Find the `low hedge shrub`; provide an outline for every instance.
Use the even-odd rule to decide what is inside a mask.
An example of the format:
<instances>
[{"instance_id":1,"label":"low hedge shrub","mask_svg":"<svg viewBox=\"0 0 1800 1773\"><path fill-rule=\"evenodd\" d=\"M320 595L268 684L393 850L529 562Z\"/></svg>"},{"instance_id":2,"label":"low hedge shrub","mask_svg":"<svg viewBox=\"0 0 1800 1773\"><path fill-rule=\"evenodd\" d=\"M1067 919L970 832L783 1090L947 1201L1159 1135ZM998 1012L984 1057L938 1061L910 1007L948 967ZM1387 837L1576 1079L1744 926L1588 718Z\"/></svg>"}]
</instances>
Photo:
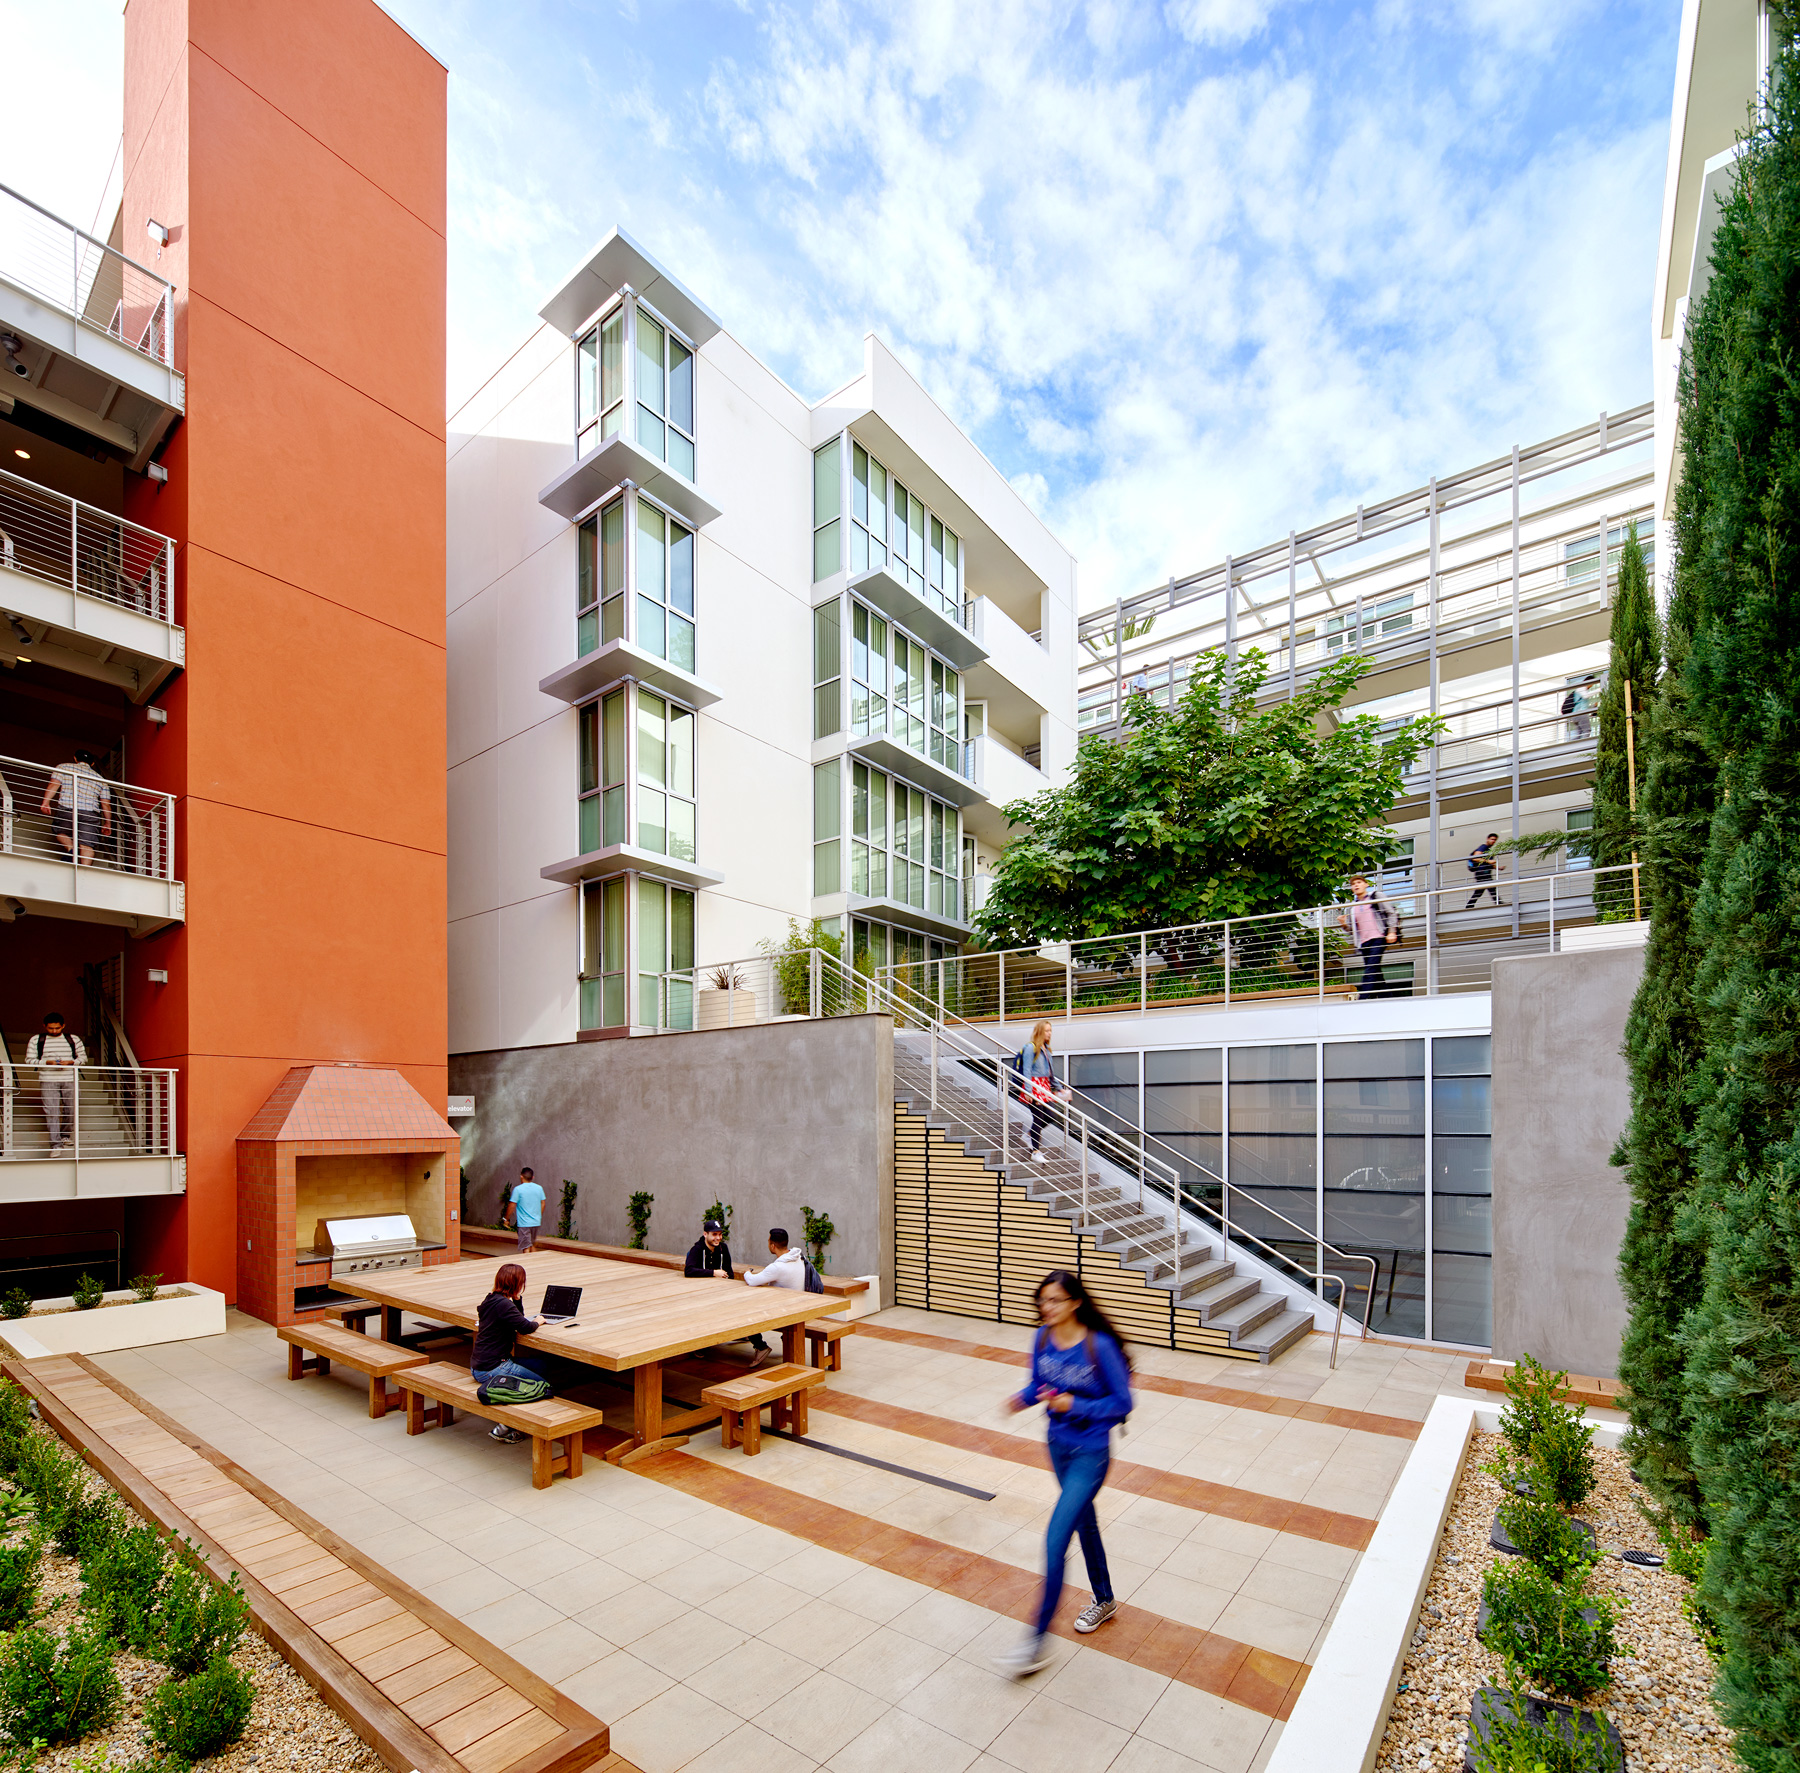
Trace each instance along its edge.
<instances>
[{"instance_id":1,"label":"low hedge shrub","mask_svg":"<svg viewBox=\"0 0 1800 1773\"><path fill-rule=\"evenodd\" d=\"M192 1762L215 1753L237 1739L248 1721L253 1701L252 1682L223 1657L216 1658L200 1673L163 1682L145 1707L145 1722L154 1744L182 1760Z\"/></svg>"}]
</instances>

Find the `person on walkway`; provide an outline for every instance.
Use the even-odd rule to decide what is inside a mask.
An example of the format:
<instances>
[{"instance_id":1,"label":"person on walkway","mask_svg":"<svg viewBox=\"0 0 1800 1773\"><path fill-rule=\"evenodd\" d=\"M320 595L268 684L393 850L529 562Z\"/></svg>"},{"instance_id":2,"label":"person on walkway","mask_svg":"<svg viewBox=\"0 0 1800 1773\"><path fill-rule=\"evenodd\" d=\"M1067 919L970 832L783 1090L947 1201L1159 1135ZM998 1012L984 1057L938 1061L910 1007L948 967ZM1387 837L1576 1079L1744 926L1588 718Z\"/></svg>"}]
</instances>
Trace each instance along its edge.
<instances>
[{"instance_id":1,"label":"person on walkway","mask_svg":"<svg viewBox=\"0 0 1800 1773\"><path fill-rule=\"evenodd\" d=\"M1566 737L1575 741L1585 740L1591 736L1593 713L1600 699L1596 686L1598 679L1596 674L1588 674L1581 683L1570 688L1562 703L1561 712L1574 717L1569 726Z\"/></svg>"},{"instance_id":2,"label":"person on walkway","mask_svg":"<svg viewBox=\"0 0 1800 1773\"><path fill-rule=\"evenodd\" d=\"M735 1278L732 1259L722 1223L709 1218L704 1222L702 1236L690 1248L685 1259L684 1272L687 1278L720 1278L731 1280ZM763 1365L772 1358L772 1352L765 1338L758 1332L749 1338L753 1350L752 1369Z\"/></svg>"},{"instance_id":3,"label":"person on walkway","mask_svg":"<svg viewBox=\"0 0 1800 1773\"><path fill-rule=\"evenodd\" d=\"M1398 919L1387 902L1364 875L1356 875L1351 882L1353 901L1338 918L1339 925L1347 930L1363 956L1364 970L1358 988L1359 1000L1387 995L1387 988L1383 970L1383 961L1387 947L1398 940Z\"/></svg>"},{"instance_id":4,"label":"person on walkway","mask_svg":"<svg viewBox=\"0 0 1800 1773\"><path fill-rule=\"evenodd\" d=\"M40 1095L46 1122L50 1149L52 1153L70 1149L76 1130L78 1069L89 1062L83 1040L65 1031L64 1016L53 1010L43 1016L43 1031L28 1040L24 1064L38 1068Z\"/></svg>"},{"instance_id":5,"label":"person on walkway","mask_svg":"<svg viewBox=\"0 0 1800 1773\"><path fill-rule=\"evenodd\" d=\"M553 1365L550 1357L528 1351L522 1354L516 1350L516 1337L536 1331L540 1320L527 1317L519 1303L527 1278L525 1269L516 1263L506 1263L497 1270L493 1289L478 1305L478 1324L471 1357L471 1376L479 1387L505 1380L536 1379L549 1383ZM497 1424L489 1431L492 1439L509 1444L528 1438L505 1424Z\"/></svg>"},{"instance_id":6,"label":"person on walkway","mask_svg":"<svg viewBox=\"0 0 1800 1773\"><path fill-rule=\"evenodd\" d=\"M1073 1092L1058 1089L1051 1054L1052 1024L1046 1020L1035 1024L1029 1043L1013 1058L1012 1069L1016 1075L1019 1098L1030 1114L1029 1144L1032 1162L1041 1163L1048 1161L1048 1153L1043 1151L1041 1143L1045 1126L1057 1120L1053 1106L1058 1100L1067 1101Z\"/></svg>"},{"instance_id":7,"label":"person on walkway","mask_svg":"<svg viewBox=\"0 0 1800 1773\"><path fill-rule=\"evenodd\" d=\"M1464 909L1473 908L1479 901L1484 891L1490 896L1495 906L1500 904L1494 884L1496 866L1492 853L1493 846L1499 841L1498 833L1491 833L1469 855L1468 866L1477 884Z\"/></svg>"},{"instance_id":8,"label":"person on walkway","mask_svg":"<svg viewBox=\"0 0 1800 1773\"><path fill-rule=\"evenodd\" d=\"M1066 1557L1071 1537L1079 1536L1093 1601L1074 1620L1075 1631L1089 1634L1115 1616L1116 1606L1094 1505L1110 1465L1110 1433L1131 1411L1130 1363L1118 1334L1076 1274L1054 1270L1038 1285L1037 1304L1042 1323L1033 1345L1030 1375L1024 1389L1010 1401L1015 1413L1041 1403L1047 1407L1049 1459L1061 1490L1046 1531L1044 1586L1032 1631L1014 1651L999 1660L1001 1672L1020 1678L1042 1669L1050 1659L1046 1636L1063 1591Z\"/></svg>"},{"instance_id":9,"label":"person on walkway","mask_svg":"<svg viewBox=\"0 0 1800 1773\"><path fill-rule=\"evenodd\" d=\"M545 1196L542 1186L535 1183L533 1170L528 1167L521 1169L520 1181L513 1187L506 1211L509 1222L517 1231L517 1251L521 1254L532 1253L540 1229Z\"/></svg>"},{"instance_id":10,"label":"person on walkway","mask_svg":"<svg viewBox=\"0 0 1800 1773\"><path fill-rule=\"evenodd\" d=\"M79 863L92 864L97 845L112 834L111 795L107 784L94 767L95 753L78 748L72 761L58 766L50 774L41 803L42 813L53 816L53 835L57 844L76 858Z\"/></svg>"}]
</instances>

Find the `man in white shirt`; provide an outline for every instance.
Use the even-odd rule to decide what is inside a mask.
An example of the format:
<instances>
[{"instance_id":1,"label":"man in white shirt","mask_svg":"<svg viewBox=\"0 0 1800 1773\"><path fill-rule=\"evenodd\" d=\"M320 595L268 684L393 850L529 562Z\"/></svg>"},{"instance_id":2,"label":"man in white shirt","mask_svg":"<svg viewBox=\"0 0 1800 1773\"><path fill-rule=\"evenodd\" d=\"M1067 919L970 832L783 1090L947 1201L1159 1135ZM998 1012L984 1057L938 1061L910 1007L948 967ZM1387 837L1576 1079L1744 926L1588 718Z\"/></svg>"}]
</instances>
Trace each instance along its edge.
<instances>
[{"instance_id":1,"label":"man in white shirt","mask_svg":"<svg viewBox=\"0 0 1800 1773\"><path fill-rule=\"evenodd\" d=\"M794 1290L805 1290L805 1261L802 1251L790 1247L787 1229L776 1227L768 1233L768 1248L773 1260L761 1268L746 1270L743 1277L749 1286L776 1286Z\"/></svg>"},{"instance_id":2,"label":"man in white shirt","mask_svg":"<svg viewBox=\"0 0 1800 1773\"><path fill-rule=\"evenodd\" d=\"M44 1014L42 1033L32 1037L27 1046L24 1064L38 1068L41 1098L52 1152L69 1149L75 1128L76 1110L77 1068L88 1063L85 1047L80 1038L66 1033L63 1015L55 1011Z\"/></svg>"}]
</instances>

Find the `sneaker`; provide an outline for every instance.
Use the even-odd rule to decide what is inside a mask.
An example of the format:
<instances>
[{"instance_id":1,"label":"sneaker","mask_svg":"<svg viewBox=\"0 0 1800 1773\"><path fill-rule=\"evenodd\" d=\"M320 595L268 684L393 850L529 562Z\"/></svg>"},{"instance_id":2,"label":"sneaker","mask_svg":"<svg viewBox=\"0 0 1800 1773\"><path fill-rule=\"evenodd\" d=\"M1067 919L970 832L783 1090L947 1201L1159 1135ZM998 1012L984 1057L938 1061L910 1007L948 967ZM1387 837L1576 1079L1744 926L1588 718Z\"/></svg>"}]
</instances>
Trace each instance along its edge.
<instances>
[{"instance_id":1,"label":"sneaker","mask_svg":"<svg viewBox=\"0 0 1800 1773\"><path fill-rule=\"evenodd\" d=\"M1092 1602L1074 1621L1074 1628L1077 1632L1090 1633L1116 1615L1117 1603L1112 1600Z\"/></svg>"},{"instance_id":2,"label":"sneaker","mask_svg":"<svg viewBox=\"0 0 1800 1773\"><path fill-rule=\"evenodd\" d=\"M504 1424L497 1424L490 1431L490 1438L504 1444L516 1444L528 1438L520 1432Z\"/></svg>"},{"instance_id":3,"label":"sneaker","mask_svg":"<svg viewBox=\"0 0 1800 1773\"><path fill-rule=\"evenodd\" d=\"M1052 1658L1047 1636L1030 1635L1014 1649L995 1658L994 1665L997 1672L1014 1679L1022 1679L1047 1667Z\"/></svg>"},{"instance_id":4,"label":"sneaker","mask_svg":"<svg viewBox=\"0 0 1800 1773\"><path fill-rule=\"evenodd\" d=\"M1048 1161L1049 1154L1041 1149L1033 1151L1030 1160L1034 1163L1041 1164Z\"/></svg>"}]
</instances>

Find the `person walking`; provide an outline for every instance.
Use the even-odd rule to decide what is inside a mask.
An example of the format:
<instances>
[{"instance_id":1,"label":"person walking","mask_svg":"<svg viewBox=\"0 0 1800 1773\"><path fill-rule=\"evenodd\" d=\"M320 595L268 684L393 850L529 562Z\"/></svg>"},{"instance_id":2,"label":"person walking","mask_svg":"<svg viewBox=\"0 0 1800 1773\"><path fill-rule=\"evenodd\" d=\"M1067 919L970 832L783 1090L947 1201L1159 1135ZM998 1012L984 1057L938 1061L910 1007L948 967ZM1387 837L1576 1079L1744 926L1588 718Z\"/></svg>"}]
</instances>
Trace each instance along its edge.
<instances>
[{"instance_id":1,"label":"person walking","mask_svg":"<svg viewBox=\"0 0 1800 1773\"><path fill-rule=\"evenodd\" d=\"M24 1064L38 1068L41 1101L47 1126L50 1150L56 1152L69 1149L75 1137L78 1107L78 1069L89 1062L83 1040L65 1031L65 1019L59 1011L45 1013L42 1032L27 1042Z\"/></svg>"},{"instance_id":2,"label":"person walking","mask_svg":"<svg viewBox=\"0 0 1800 1773\"><path fill-rule=\"evenodd\" d=\"M735 1277L730 1249L725 1239L723 1223L714 1219L706 1219L703 1224L702 1236L690 1247L683 1265L686 1278L721 1278L732 1281ZM748 1338L753 1351L752 1370L765 1364L773 1357L770 1346L759 1332Z\"/></svg>"},{"instance_id":3,"label":"person walking","mask_svg":"<svg viewBox=\"0 0 1800 1773\"><path fill-rule=\"evenodd\" d=\"M1338 920L1340 926L1346 929L1363 956L1364 970L1358 989L1359 1000L1386 995L1387 989L1383 968L1386 948L1398 940L1398 918L1365 875L1355 875L1351 882L1353 900Z\"/></svg>"},{"instance_id":4,"label":"person walking","mask_svg":"<svg viewBox=\"0 0 1800 1773\"><path fill-rule=\"evenodd\" d=\"M527 1317L519 1303L527 1278L525 1269L516 1263L506 1263L497 1270L493 1290L479 1303L477 1328L471 1355L471 1376L478 1387L510 1380L537 1380L549 1385L552 1368L551 1357L529 1352L520 1355L516 1348L516 1337L536 1331L540 1320ZM490 1429L490 1438L510 1445L528 1437L502 1423Z\"/></svg>"},{"instance_id":5,"label":"person walking","mask_svg":"<svg viewBox=\"0 0 1800 1773\"><path fill-rule=\"evenodd\" d=\"M533 1170L528 1166L521 1170L519 1183L514 1185L506 1210L507 1221L517 1231L517 1251L521 1254L532 1253L540 1229L545 1196L542 1186L535 1183Z\"/></svg>"},{"instance_id":6,"label":"person walking","mask_svg":"<svg viewBox=\"0 0 1800 1773\"><path fill-rule=\"evenodd\" d=\"M1469 855L1468 866L1476 881L1475 889L1464 908L1471 909L1478 903L1485 890L1496 907L1500 903L1494 883L1496 867L1492 852L1493 847L1499 840L1498 833L1490 833Z\"/></svg>"},{"instance_id":7,"label":"person walking","mask_svg":"<svg viewBox=\"0 0 1800 1773\"><path fill-rule=\"evenodd\" d=\"M1049 1159L1041 1144L1044 1128L1055 1119L1054 1105L1058 1100L1067 1101L1072 1091L1058 1090L1051 1053L1052 1024L1046 1020L1034 1025L1029 1043L1012 1060L1012 1068L1018 1079L1019 1098L1030 1114L1029 1142L1032 1162L1043 1163Z\"/></svg>"},{"instance_id":8,"label":"person walking","mask_svg":"<svg viewBox=\"0 0 1800 1773\"><path fill-rule=\"evenodd\" d=\"M1041 1325L1033 1345L1030 1375L1024 1388L1010 1402L1015 1413L1041 1403L1048 1411L1048 1449L1060 1492L1046 1531L1044 1584L1033 1628L1021 1644L998 1662L1000 1671L1019 1679L1043 1668L1050 1659L1046 1638L1063 1590L1066 1558L1071 1537L1079 1537L1093 1600L1073 1621L1076 1632L1089 1634L1114 1617L1116 1606L1094 1504L1109 1469L1111 1429L1126 1419L1132 1407L1130 1363L1118 1334L1077 1275L1061 1270L1049 1273L1036 1290Z\"/></svg>"},{"instance_id":9,"label":"person walking","mask_svg":"<svg viewBox=\"0 0 1800 1773\"><path fill-rule=\"evenodd\" d=\"M112 837L111 794L106 782L94 768L95 754L87 749L77 749L71 762L57 766L50 774L41 803L41 812L53 816L53 835L56 843L82 864L92 864L97 844Z\"/></svg>"}]
</instances>

